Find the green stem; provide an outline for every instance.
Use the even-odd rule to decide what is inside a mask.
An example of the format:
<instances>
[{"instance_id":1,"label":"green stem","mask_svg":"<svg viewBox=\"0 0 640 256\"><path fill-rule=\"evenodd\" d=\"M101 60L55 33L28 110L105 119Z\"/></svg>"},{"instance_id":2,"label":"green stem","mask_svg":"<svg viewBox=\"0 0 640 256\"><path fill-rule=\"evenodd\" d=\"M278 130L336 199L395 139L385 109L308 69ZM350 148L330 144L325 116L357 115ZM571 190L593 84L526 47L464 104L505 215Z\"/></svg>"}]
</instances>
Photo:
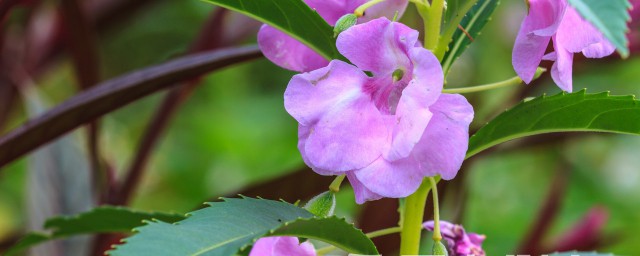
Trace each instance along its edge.
<instances>
[{"instance_id":1,"label":"green stem","mask_svg":"<svg viewBox=\"0 0 640 256\"><path fill-rule=\"evenodd\" d=\"M470 93L484 91L494 89L521 84L523 82L521 78L517 76L503 81L494 83L476 86L459 88L443 89L443 93L455 94L458 93ZM546 70L546 69L539 67L536 72L534 76L534 80L540 77Z\"/></svg>"},{"instance_id":2,"label":"green stem","mask_svg":"<svg viewBox=\"0 0 640 256\"><path fill-rule=\"evenodd\" d=\"M335 193L339 192L341 184L345 177L345 175L339 175L341 176L337 176L332 182L329 187L329 190Z\"/></svg>"},{"instance_id":3,"label":"green stem","mask_svg":"<svg viewBox=\"0 0 640 256\"><path fill-rule=\"evenodd\" d=\"M402 228L400 227L390 227L392 228L388 228L371 232L365 235L369 238L373 238L382 236L401 232ZM316 250L317 255L322 255L330 252L336 249L336 247L334 246L327 246Z\"/></svg>"},{"instance_id":4,"label":"green stem","mask_svg":"<svg viewBox=\"0 0 640 256\"><path fill-rule=\"evenodd\" d=\"M416 255L419 253L420 239L422 228L423 217L427 196L431 188L431 184L424 179L423 182L415 193L406 198L402 227L401 236L401 240L400 255Z\"/></svg>"},{"instance_id":5,"label":"green stem","mask_svg":"<svg viewBox=\"0 0 640 256\"><path fill-rule=\"evenodd\" d=\"M437 242L442 240L442 236L440 230L439 219L440 221L439 212L439 204L437 187L437 183L433 177L428 178L432 188L432 193L434 208L434 229L433 240Z\"/></svg>"},{"instance_id":6,"label":"green stem","mask_svg":"<svg viewBox=\"0 0 640 256\"><path fill-rule=\"evenodd\" d=\"M440 33L445 0L432 0L427 17L425 27L425 43L424 45L426 49L430 50L435 53L437 49L438 41L440 37Z\"/></svg>"},{"instance_id":7,"label":"green stem","mask_svg":"<svg viewBox=\"0 0 640 256\"><path fill-rule=\"evenodd\" d=\"M364 14L365 10L377 4L386 1L384 0L372 0L363 4L356 8L356 9L354 12L355 15L359 17L362 17Z\"/></svg>"},{"instance_id":8,"label":"green stem","mask_svg":"<svg viewBox=\"0 0 640 256\"><path fill-rule=\"evenodd\" d=\"M442 60L450 42L453 40L453 36L462 20L470 9L477 3L477 0L473 0L465 3L465 5L460 8L458 13L455 14L453 19L448 23L442 35L438 40L438 44L434 53L439 60Z\"/></svg>"}]
</instances>

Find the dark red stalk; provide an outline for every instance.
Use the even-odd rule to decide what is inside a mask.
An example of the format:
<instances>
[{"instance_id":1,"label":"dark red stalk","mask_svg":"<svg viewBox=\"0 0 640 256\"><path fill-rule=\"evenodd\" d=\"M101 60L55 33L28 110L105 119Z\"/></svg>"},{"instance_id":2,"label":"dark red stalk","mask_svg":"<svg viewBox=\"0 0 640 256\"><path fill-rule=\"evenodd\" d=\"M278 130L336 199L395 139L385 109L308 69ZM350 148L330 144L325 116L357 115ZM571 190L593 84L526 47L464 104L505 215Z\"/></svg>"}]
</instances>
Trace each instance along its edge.
<instances>
[{"instance_id":1,"label":"dark red stalk","mask_svg":"<svg viewBox=\"0 0 640 256\"><path fill-rule=\"evenodd\" d=\"M189 97L198 84L198 80L194 79L172 89L165 97L163 101L157 109L148 125L131 164L127 172L127 176L116 193L116 196L111 203L121 205L126 205L130 200L142 178L146 165L153 150L155 148L166 128L183 102ZM225 18L230 12L222 8L217 8L208 19L203 26L199 35L190 48L189 52L198 52L225 46L230 43L234 43L234 40L225 41L225 25L234 25L224 23Z\"/></svg>"},{"instance_id":2,"label":"dark red stalk","mask_svg":"<svg viewBox=\"0 0 640 256\"><path fill-rule=\"evenodd\" d=\"M544 252L543 245L543 240L551 227L560 210L561 205L566 193L566 189L569 179L569 171L567 166L563 165L556 173L553 181L549 188L547 196L541 209L540 209L536 219L532 224L531 229L523 239L517 251L520 254L538 255Z\"/></svg>"},{"instance_id":3,"label":"dark red stalk","mask_svg":"<svg viewBox=\"0 0 640 256\"><path fill-rule=\"evenodd\" d=\"M80 93L36 118L31 120L0 138L0 167L1 167L42 145L68 132L109 112L150 94L169 87L177 82L193 78L223 67L257 58L262 56L258 48L254 46L229 49L224 49L188 56L137 71L103 82L94 87Z\"/></svg>"}]
</instances>

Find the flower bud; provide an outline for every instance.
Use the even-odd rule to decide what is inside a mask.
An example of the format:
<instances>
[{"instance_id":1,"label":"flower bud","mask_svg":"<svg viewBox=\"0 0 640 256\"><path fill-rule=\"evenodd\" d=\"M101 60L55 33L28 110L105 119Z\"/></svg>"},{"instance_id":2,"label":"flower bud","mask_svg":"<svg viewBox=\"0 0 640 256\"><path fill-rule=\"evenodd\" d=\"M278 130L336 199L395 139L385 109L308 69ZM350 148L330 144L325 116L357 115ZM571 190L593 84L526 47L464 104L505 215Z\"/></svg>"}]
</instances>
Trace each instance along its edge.
<instances>
[{"instance_id":1,"label":"flower bud","mask_svg":"<svg viewBox=\"0 0 640 256\"><path fill-rule=\"evenodd\" d=\"M448 252L447 249L444 244L440 241L436 241L433 246L432 253L434 255L444 256L448 256Z\"/></svg>"},{"instance_id":2,"label":"flower bud","mask_svg":"<svg viewBox=\"0 0 640 256\"><path fill-rule=\"evenodd\" d=\"M304 207L307 210L313 214L319 217L327 217L333 215L336 204L336 200L335 193L328 191L320 194L312 198Z\"/></svg>"},{"instance_id":3,"label":"flower bud","mask_svg":"<svg viewBox=\"0 0 640 256\"><path fill-rule=\"evenodd\" d=\"M334 27L334 37L336 37L342 32L346 30L351 27L357 23L357 17L355 14L351 13L343 16L337 21L335 26Z\"/></svg>"}]
</instances>

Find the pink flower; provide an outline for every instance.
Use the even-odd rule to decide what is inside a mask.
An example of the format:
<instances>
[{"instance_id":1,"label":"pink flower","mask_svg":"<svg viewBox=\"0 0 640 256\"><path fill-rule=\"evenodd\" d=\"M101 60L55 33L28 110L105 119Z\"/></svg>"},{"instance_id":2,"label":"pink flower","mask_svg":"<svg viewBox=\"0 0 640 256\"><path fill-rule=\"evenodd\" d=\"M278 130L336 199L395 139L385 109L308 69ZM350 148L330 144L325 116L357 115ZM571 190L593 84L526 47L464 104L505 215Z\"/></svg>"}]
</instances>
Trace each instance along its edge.
<instances>
[{"instance_id":1,"label":"pink flower","mask_svg":"<svg viewBox=\"0 0 640 256\"><path fill-rule=\"evenodd\" d=\"M529 12L522 24L513 49L512 63L517 73L526 83L530 83L541 60L554 60L551 73L553 80L563 91L572 92L572 73L573 53L582 52L587 58L601 58L612 54L615 48L597 29L579 15L575 9L568 5L566 0L529 0ZM545 55L546 48L552 39L554 51Z\"/></svg>"},{"instance_id":2,"label":"pink flower","mask_svg":"<svg viewBox=\"0 0 640 256\"><path fill-rule=\"evenodd\" d=\"M253 246L249 256L315 256L316 254L314 246L309 242L299 243L298 238L294 237L263 237L258 240Z\"/></svg>"},{"instance_id":3,"label":"pink flower","mask_svg":"<svg viewBox=\"0 0 640 256\"><path fill-rule=\"evenodd\" d=\"M263 25L258 34L258 43L264 55L272 62L284 68L295 71L302 72L306 72L326 66L330 62L305 45L301 43L284 33L274 28L267 25ZM353 13L357 7L369 1L370 0L304 0L304 2L319 13L329 24L333 26L339 18L346 14ZM363 17L359 19L362 23L375 18L384 16L392 19L396 12L401 16L408 4L408 0L387 0L368 9Z\"/></svg>"},{"instance_id":4,"label":"pink flower","mask_svg":"<svg viewBox=\"0 0 640 256\"><path fill-rule=\"evenodd\" d=\"M477 256L484 256L486 255L482 248L482 242L487 238L483 235L479 235L474 233L466 233L464 229L461 225L454 224L444 221L440 221L440 228L443 239L447 241L449 251L451 256L466 256L470 255ZM424 228L430 231L434 230L434 221L428 221L423 224Z\"/></svg>"},{"instance_id":5,"label":"pink flower","mask_svg":"<svg viewBox=\"0 0 640 256\"><path fill-rule=\"evenodd\" d=\"M464 158L468 142L468 127L473 118L473 109L463 96L451 94L442 94L443 82L443 73L438 60L431 52L419 46L418 32L402 24L380 18L363 24L357 25L341 33L337 40L337 49L356 66L337 60L331 61L327 67L294 76L285 92L285 108L299 123L299 140L298 147L306 164L321 175L335 175L346 174L354 189L357 203L384 197L403 198L416 191L424 177L441 175L443 179L452 179L457 173ZM374 77L369 77L364 71L370 71Z\"/></svg>"}]
</instances>

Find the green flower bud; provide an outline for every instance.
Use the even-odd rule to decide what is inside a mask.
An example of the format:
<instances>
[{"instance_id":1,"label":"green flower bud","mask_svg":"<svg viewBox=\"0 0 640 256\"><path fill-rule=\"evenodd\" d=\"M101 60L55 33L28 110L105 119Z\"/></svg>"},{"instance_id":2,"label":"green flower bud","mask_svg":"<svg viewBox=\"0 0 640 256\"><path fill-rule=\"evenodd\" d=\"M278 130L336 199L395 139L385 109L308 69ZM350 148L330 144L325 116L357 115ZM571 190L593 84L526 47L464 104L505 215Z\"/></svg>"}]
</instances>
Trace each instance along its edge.
<instances>
[{"instance_id":1,"label":"green flower bud","mask_svg":"<svg viewBox=\"0 0 640 256\"><path fill-rule=\"evenodd\" d=\"M327 217L333 215L335 208L336 204L336 200L335 193L328 191L320 194L312 198L304 207L307 210L313 214L319 217Z\"/></svg>"},{"instance_id":2,"label":"green flower bud","mask_svg":"<svg viewBox=\"0 0 640 256\"><path fill-rule=\"evenodd\" d=\"M357 23L357 17L355 14L351 13L343 16L337 21L335 26L334 27L334 37L336 37L342 32L346 30L351 27Z\"/></svg>"},{"instance_id":3,"label":"green flower bud","mask_svg":"<svg viewBox=\"0 0 640 256\"><path fill-rule=\"evenodd\" d=\"M444 244L440 241L435 241L434 244L432 251L432 253L433 255L448 256L448 252L447 249Z\"/></svg>"}]
</instances>

